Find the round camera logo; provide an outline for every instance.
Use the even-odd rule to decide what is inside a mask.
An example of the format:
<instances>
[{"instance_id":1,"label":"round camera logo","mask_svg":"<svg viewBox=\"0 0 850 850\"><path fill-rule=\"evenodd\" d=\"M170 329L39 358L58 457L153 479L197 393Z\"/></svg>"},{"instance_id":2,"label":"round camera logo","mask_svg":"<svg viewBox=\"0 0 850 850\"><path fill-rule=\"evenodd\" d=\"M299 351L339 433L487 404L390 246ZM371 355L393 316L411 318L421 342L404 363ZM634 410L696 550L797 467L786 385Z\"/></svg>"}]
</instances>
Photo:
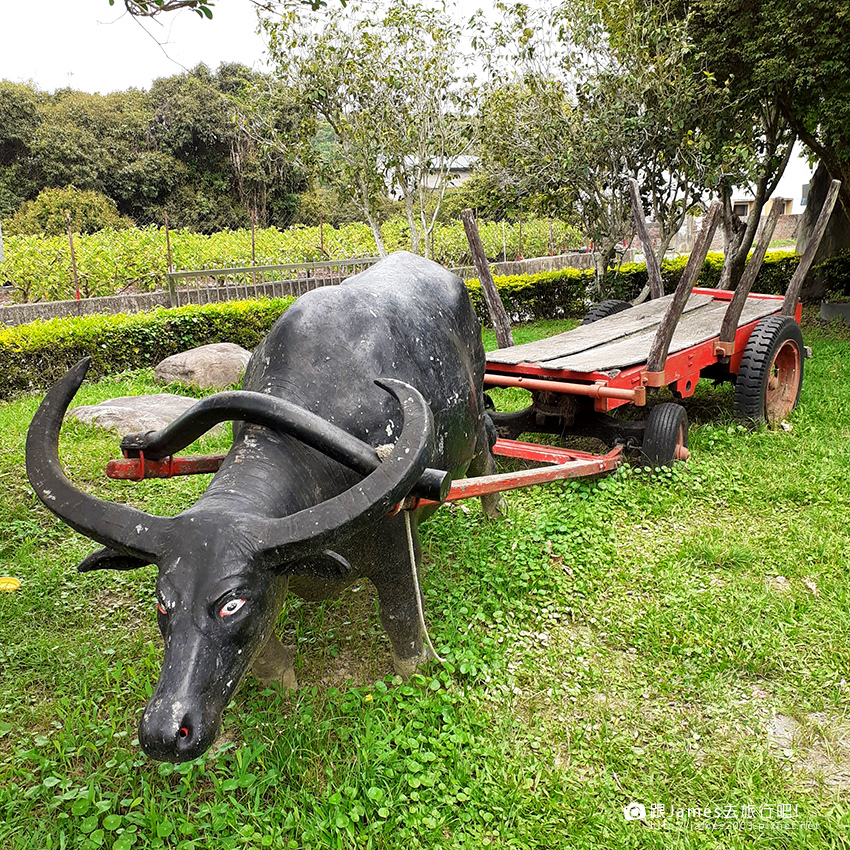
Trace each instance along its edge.
<instances>
[{"instance_id":1,"label":"round camera logo","mask_svg":"<svg viewBox=\"0 0 850 850\"><path fill-rule=\"evenodd\" d=\"M646 820L646 810L644 804L633 802L624 807L624 816L626 821L641 820Z\"/></svg>"}]
</instances>

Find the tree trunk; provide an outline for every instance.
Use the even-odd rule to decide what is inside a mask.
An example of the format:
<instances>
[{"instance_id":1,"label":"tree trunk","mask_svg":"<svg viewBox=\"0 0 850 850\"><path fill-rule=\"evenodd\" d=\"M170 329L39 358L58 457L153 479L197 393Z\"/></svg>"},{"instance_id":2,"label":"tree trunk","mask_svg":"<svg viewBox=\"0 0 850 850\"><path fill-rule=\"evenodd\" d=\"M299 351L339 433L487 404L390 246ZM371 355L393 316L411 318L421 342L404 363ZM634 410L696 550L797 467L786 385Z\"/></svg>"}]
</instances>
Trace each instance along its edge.
<instances>
[{"instance_id":1,"label":"tree trunk","mask_svg":"<svg viewBox=\"0 0 850 850\"><path fill-rule=\"evenodd\" d=\"M375 239L376 247L379 256L383 258L388 255L383 239L379 221L374 215L369 200L369 193L361 177L358 188L360 197L360 208L366 218Z\"/></svg>"},{"instance_id":2,"label":"tree trunk","mask_svg":"<svg viewBox=\"0 0 850 850\"><path fill-rule=\"evenodd\" d=\"M402 186L402 191L404 196L405 210L405 214L409 229L411 249L412 253L419 254L421 241L421 232L416 220L416 214L414 208L414 201L413 194L406 186Z\"/></svg>"},{"instance_id":3,"label":"tree trunk","mask_svg":"<svg viewBox=\"0 0 850 850\"><path fill-rule=\"evenodd\" d=\"M790 137L782 141L783 136L788 127L785 121L785 127L773 127L770 134L769 147L774 155L778 153L784 143L787 146L781 163L763 172L756 186L753 206L744 226L734 214L731 201L731 186L725 185L722 191L725 254L724 263L718 288L732 290L736 288L745 267L748 255L757 234L763 209L773 194L786 168L796 141L796 133L792 131Z\"/></svg>"},{"instance_id":4,"label":"tree trunk","mask_svg":"<svg viewBox=\"0 0 850 850\"><path fill-rule=\"evenodd\" d=\"M595 267L595 275L594 282L596 299L601 299L605 291L605 277L612 260L615 251L616 241L605 241L594 255Z\"/></svg>"},{"instance_id":5,"label":"tree trunk","mask_svg":"<svg viewBox=\"0 0 850 850\"><path fill-rule=\"evenodd\" d=\"M850 250L850 219L842 206L838 204L834 208L811 269L804 282L801 294L803 300L819 300L826 295L827 284L824 274L816 267L820 263L844 250ZM831 176L822 162L817 168L810 184L806 207L797 234L796 253L801 254L805 251L816 224L828 192Z\"/></svg>"},{"instance_id":6,"label":"tree trunk","mask_svg":"<svg viewBox=\"0 0 850 850\"><path fill-rule=\"evenodd\" d=\"M745 226L734 212L731 194L731 186L723 186L721 190L722 215L721 222L723 230L724 248L724 261L718 285L718 289L733 290L742 273L746 262L747 250L741 256L740 247L746 231ZM759 206L759 217L761 209Z\"/></svg>"}]
</instances>

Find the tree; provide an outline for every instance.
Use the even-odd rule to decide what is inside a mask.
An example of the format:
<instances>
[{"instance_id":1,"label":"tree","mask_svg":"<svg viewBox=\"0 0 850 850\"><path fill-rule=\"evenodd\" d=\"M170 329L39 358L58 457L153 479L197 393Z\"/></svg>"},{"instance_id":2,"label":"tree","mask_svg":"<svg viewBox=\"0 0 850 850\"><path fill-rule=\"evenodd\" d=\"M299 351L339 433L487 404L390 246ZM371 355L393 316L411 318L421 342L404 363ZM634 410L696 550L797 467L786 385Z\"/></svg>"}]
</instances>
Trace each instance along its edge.
<instances>
[{"instance_id":1,"label":"tree","mask_svg":"<svg viewBox=\"0 0 850 850\"><path fill-rule=\"evenodd\" d=\"M30 167L32 156L32 142L41 121L40 109L43 98L42 94L29 85L0 81L0 216L8 215L18 208L22 202L34 197L38 192L39 184Z\"/></svg>"},{"instance_id":2,"label":"tree","mask_svg":"<svg viewBox=\"0 0 850 850\"><path fill-rule=\"evenodd\" d=\"M827 168L832 178L843 180L840 198L846 212L850 216L850 74L850 10L847 5L820 0L716 0L694 0L693 31L695 41L712 60L718 80L739 90L756 93L762 101L771 105Z\"/></svg>"},{"instance_id":3,"label":"tree","mask_svg":"<svg viewBox=\"0 0 850 850\"><path fill-rule=\"evenodd\" d=\"M503 185L522 195L538 192L549 197L554 205L563 204L565 197L579 215L585 232L593 241L596 252L596 286L601 293L605 273L614 255L616 245L626 237L630 228L630 208L624 175L630 170L632 151L627 131L623 125L616 100L602 101L590 91L584 92L582 104L569 101L564 83L529 73L524 79L491 90L482 107L481 153L489 167L501 172ZM588 112L595 108L605 112L608 120L591 121Z\"/></svg>"},{"instance_id":4,"label":"tree","mask_svg":"<svg viewBox=\"0 0 850 850\"><path fill-rule=\"evenodd\" d=\"M201 17L212 18L214 3L210 0L121 0L127 12L136 17L153 17L160 14L187 9L192 10ZM117 0L108 0L110 6L114 6Z\"/></svg>"},{"instance_id":5,"label":"tree","mask_svg":"<svg viewBox=\"0 0 850 850\"><path fill-rule=\"evenodd\" d=\"M775 0L686 0L679 4L679 15L687 20L689 36L694 47L694 56L726 98L727 104L715 128L713 144L713 168L708 183L723 202L724 264L719 285L724 288L734 286L742 272L757 232L764 206L775 190L789 160L797 134L777 95L775 72L784 59L775 53L769 58L770 72L758 73L751 57L764 49L754 28L755 21L761 21L763 8ZM731 207L733 186L748 186L754 198L748 219L742 223ZM793 31L784 30L783 39L799 37L795 26ZM762 24L774 28L773 20Z\"/></svg>"},{"instance_id":6,"label":"tree","mask_svg":"<svg viewBox=\"0 0 850 850\"><path fill-rule=\"evenodd\" d=\"M564 3L552 14L531 15L525 7L502 8L505 15L483 38L492 81L483 112L482 150L486 160L528 191L548 191L561 203L565 198L576 208L597 251L596 283L599 291L616 246L631 231L632 216L627 177L634 176L641 184L645 200L660 226L660 257L701 194L700 123L711 103L704 80L687 68L688 43L681 23L625 3L595 5L583 3Z\"/></svg>"},{"instance_id":7,"label":"tree","mask_svg":"<svg viewBox=\"0 0 850 850\"><path fill-rule=\"evenodd\" d=\"M187 9L193 11L201 18L212 19L215 2L211 0L121 0L127 12L135 17L144 18L152 18L162 14ZM328 4L324 0L249 0L256 8L271 11L279 6L300 3L315 10ZM344 7L348 0L339 0L340 6ZM116 5L116 0L108 0L110 6Z\"/></svg>"},{"instance_id":8,"label":"tree","mask_svg":"<svg viewBox=\"0 0 850 850\"><path fill-rule=\"evenodd\" d=\"M205 231L247 226L253 214L261 224L289 225L297 206L296 192L304 187L304 179L286 158L270 154L256 139L256 125L270 123L284 132L285 112L257 113L266 106L255 101L252 93L264 77L238 64L224 64L214 73L202 65L186 73L154 81L149 92L134 90L101 95L65 89L46 95L27 85L0 83L0 214L10 215L45 188L62 189L69 186L101 193L116 202L119 212L143 224L162 221L166 210L174 223Z\"/></svg>"},{"instance_id":9,"label":"tree","mask_svg":"<svg viewBox=\"0 0 850 850\"><path fill-rule=\"evenodd\" d=\"M447 186L452 163L469 148L473 129L464 114L473 95L469 80L460 78L459 30L447 15L420 4L417 0L391 0L385 8L369 4L350 6L345 16L322 15L322 28L316 27L316 16L300 8L290 8L278 19L264 18L272 58L284 95L301 111L299 159L310 171L341 192L351 194L372 230L380 253L385 253L380 227L381 209L390 190L403 201L413 250L418 252L431 234ZM313 140L322 121L332 130L334 144L330 151L318 151Z\"/></svg>"}]
</instances>

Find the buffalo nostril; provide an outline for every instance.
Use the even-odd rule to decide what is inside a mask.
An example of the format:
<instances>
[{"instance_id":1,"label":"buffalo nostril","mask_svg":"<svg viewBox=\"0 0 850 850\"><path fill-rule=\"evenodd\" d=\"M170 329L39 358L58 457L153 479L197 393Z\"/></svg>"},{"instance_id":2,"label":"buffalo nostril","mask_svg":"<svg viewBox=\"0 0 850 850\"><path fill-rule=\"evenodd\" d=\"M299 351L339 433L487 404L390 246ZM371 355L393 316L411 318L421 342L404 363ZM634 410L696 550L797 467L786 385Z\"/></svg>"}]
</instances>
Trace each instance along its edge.
<instances>
[{"instance_id":1,"label":"buffalo nostril","mask_svg":"<svg viewBox=\"0 0 850 850\"><path fill-rule=\"evenodd\" d=\"M189 745L192 743L193 731L193 725L187 716L184 720L178 731L177 742L178 747L184 747Z\"/></svg>"}]
</instances>

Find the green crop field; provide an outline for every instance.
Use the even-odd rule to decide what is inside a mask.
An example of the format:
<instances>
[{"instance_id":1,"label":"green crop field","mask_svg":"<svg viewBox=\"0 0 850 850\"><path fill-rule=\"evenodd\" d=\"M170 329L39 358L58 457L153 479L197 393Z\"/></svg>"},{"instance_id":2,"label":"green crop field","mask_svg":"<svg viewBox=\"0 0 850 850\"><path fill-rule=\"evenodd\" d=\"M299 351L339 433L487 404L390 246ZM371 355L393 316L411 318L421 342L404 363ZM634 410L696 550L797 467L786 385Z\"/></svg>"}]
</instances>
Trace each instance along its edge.
<instances>
[{"instance_id":1,"label":"green crop field","mask_svg":"<svg viewBox=\"0 0 850 850\"><path fill-rule=\"evenodd\" d=\"M165 229L149 227L99 231L94 234L73 236L76 264L82 297L113 295L125 291L129 285L143 292L164 286L169 265ZM69 240L66 236L56 237L7 235L4 239L6 261L0 264L0 282L12 283L11 295L14 301L60 300L75 298ZM286 230L270 228L255 231L256 265L272 265L339 260L375 256L377 251L371 230L366 224L350 224L339 228L295 226ZM519 223L481 222L480 233L487 255L495 259L505 252L508 258L545 256L582 247L584 241L578 231L562 222L534 219ZM173 268L192 270L252 266L252 236L250 230L224 231L208 235L178 229L170 233ZM469 263L469 249L462 223L451 222L437 225L434 235L433 253L438 262L451 267ZM397 217L383 224L382 233L388 252L409 248L408 224Z\"/></svg>"},{"instance_id":2,"label":"green crop field","mask_svg":"<svg viewBox=\"0 0 850 850\"><path fill-rule=\"evenodd\" d=\"M290 597L278 633L298 650L299 691L283 692L247 681L225 713L222 739L199 761L176 766L149 761L135 739L139 715L158 674L162 646L155 623L154 567L127 573L77 575L73 567L95 546L47 514L30 491L24 474L23 437L39 397L0 404L0 471L5 499L0 516L0 572L21 578L21 589L0 598L0 849L75 848L314 848L849 848L850 844L850 599L848 576L850 496L850 331L808 320L803 332L815 355L807 364L801 403L785 429L748 431L733 422L730 387L702 386L688 402L692 460L661 475L630 467L596 482L558 483L510 493L504 520L486 522L476 501L443 508L423 528L425 613L436 648L448 661L403 684L392 677L389 643L379 624L371 585L355 585L334 602L310 605ZM184 509L206 484L202 477L135 483L106 481L103 466L118 453L118 435L69 422L63 432L61 454L71 477L90 491L168 514ZM142 370L83 385L77 403L154 390L152 372ZM520 343L565 326L543 323L516 331ZM220 434L204 438L194 450L224 451L228 438ZM626 820L624 806L645 805L646 820Z\"/></svg>"}]
</instances>

